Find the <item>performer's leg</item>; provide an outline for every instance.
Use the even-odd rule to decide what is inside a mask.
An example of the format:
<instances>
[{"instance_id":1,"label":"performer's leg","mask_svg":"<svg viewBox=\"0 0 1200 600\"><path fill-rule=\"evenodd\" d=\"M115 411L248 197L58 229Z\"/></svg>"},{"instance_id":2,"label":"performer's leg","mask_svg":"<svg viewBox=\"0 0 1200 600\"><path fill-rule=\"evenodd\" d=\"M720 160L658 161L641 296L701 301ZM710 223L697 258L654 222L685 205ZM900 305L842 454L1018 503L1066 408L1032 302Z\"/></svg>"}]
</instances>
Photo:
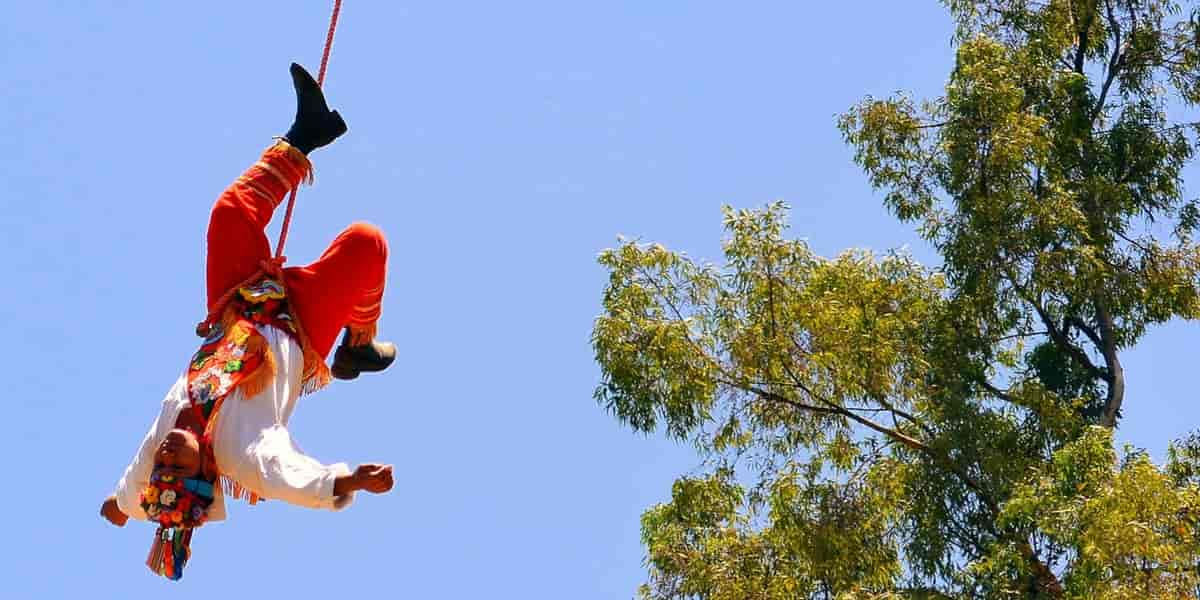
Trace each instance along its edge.
<instances>
[{"instance_id":1,"label":"performer's leg","mask_svg":"<svg viewBox=\"0 0 1200 600\"><path fill-rule=\"evenodd\" d=\"M344 328L349 328L349 344L356 346L370 344L374 337L380 313L386 275L387 243L383 234L376 226L357 222L340 233L318 260L309 265L284 269L285 283L293 309L304 328L312 348L323 358L327 357L335 340Z\"/></svg>"},{"instance_id":2,"label":"performer's leg","mask_svg":"<svg viewBox=\"0 0 1200 600\"><path fill-rule=\"evenodd\" d=\"M270 245L264 231L275 209L283 199L309 172L309 162L303 154L285 142L280 142L264 152L261 159L233 183L217 200L211 213L207 237L207 292L209 309L230 288L242 282L260 268L260 260L270 258Z\"/></svg>"},{"instance_id":3,"label":"performer's leg","mask_svg":"<svg viewBox=\"0 0 1200 600\"><path fill-rule=\"evenodd\" d=\"M297 100L295 119L284 140L265 152L260 160L223 193L213 208L208 231L207 283L209 309L230 289L255 273L263 259L270 258L270 245L264 233L275 209L285 196L310 173L311 167L306 155L314 149L327 145L346 131L346 125L337 111L330 111L318 83L301 67L293 62L290 69Z\"/></svg>"}]
</instances>

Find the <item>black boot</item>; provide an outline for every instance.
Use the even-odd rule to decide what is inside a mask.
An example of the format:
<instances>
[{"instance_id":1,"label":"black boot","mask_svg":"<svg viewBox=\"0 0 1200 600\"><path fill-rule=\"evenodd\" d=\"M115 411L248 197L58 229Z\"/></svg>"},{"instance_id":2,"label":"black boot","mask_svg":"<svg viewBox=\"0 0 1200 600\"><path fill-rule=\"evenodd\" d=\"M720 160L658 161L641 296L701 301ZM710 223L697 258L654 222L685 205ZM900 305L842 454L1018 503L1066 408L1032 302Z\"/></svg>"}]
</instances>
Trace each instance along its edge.
<instances>
[{"instance_id":1,"label":"black boot","mask_svg":"<svg viewBox=\"0 0 1200 600\"><path fill-rule=\"evenodd\" d=\"M364 345L356 346L350 345L350 333L347 329L339 346L335 353L334 361L331 370L333 377L344 380L351 380L357 378L360 373L382 371L392 364L396 355L396 349L393 343L372 341Z\"/></svg>"},{"instance_id":2,"label":"black boot","mask_svg":"<svg viewBox=\"0 0 1200 600\"><path fill-rule=\"evenodd\" d=\"M327 105L320 86L305 69L293 62L290 69L297 98L297 109L294 122L284 138L293 146L306 155L315 149L327 145L347 131L347 126L337 111L330 111Z\"/></svg>"}]
</instances>

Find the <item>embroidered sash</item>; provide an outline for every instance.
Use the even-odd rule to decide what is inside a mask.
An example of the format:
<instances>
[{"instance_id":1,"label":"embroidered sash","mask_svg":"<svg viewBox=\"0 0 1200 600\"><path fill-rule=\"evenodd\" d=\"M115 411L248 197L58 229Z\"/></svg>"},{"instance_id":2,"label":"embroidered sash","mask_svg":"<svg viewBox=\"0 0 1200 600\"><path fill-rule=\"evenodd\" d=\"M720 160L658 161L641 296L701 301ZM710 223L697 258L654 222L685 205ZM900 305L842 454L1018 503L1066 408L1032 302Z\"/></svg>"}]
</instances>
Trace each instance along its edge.
<instances>
[{"instance_id":1,"label":"embroidered sash","mask_svg":"<svg viewBox=\"0 0 1200 600\"><path fill-rule=\"evenodd\" d=\"M296 328L288 306L286 292L281 284L271 279L264 279L257 284L238 290L238 295L229 305L220 322L214 324L191 361L187 376L188 394L192 410L203 424L205 443L211 449L213 427L222 404L229 394L240 388L246 398L253 397L271 385L276 373L274 356L256 325L264 324L273 326L296 338ZM231 478L221 476L227 496L246 498L252 505L260 498Z\"/></svg>"}]
</instances>

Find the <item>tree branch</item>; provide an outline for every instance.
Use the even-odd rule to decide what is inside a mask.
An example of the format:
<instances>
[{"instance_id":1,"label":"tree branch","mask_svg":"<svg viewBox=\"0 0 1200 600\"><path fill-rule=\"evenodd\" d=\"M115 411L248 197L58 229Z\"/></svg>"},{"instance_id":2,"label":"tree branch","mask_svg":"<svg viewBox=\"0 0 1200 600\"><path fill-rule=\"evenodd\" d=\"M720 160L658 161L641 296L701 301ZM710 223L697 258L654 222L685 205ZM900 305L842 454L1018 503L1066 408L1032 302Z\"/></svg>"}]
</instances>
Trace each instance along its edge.
<instances>
[{"instance_id":1,"label":"tree branch","mask_svg":"<svg viewBox=\"0 0 1200 600\"><path fill-rule=\"evenodd\" d=\"M1106 12L1110 27L1113 31L1114 41L1114 48L1106 69L1105 80L1097 103L1091 115L1090 122L1094 123L1097 118L1102 114L1110 88L1120 71L1125 59L1125 49L1122 39L1120 24L1116 17L1110 0L1105 0Z\"/></svg>"},{"instance_id":2,"label":"tree branch","mask_svg":"<svg viewBox=\"0 0 1200 600\"><path fill-rule=\"evenodd\" d=\"M1086 52L1089 41L1090 30L1095 14L1094 9L1088 8L1081 27L1077 29L1077 34L1079 38L1078 46L1075 54L1073 67L1076 73L1084 74L1084 65L1086 57Z\"/></svg>"},{"instance_id":3,"label":"tree branch","mask_svg":"<svg viewBox=\"0 0 1200 600\"><path fill-rule=\"evenodd\" d=\"M1028 540L1022 537L1017 543L1018 550L1027 561L1029 561L1034 571L1035 581L1035 591L1044 592L1052 598L1057 598L1063 595L1064 589L1052 571L1041 559Z\"/></svg>"},{"instance_id":4,"label":"tree branch","mask_svg":"<svg viewBox=\"0 0 1200 600\"><path fill-rule=\"evenodd\" d=\"M995 515L999 515L999 505L987 494L982 485L973 478L964 470L952 462L949 457L943 455L919 440L854 413L813 392L801 383L797 385L809 395L827 406L819 407L795 401L772 392L751 386L743 389L757 395L764 400L781 403L802 410L812 410L817 412L837 414L884 435L904 445L933 459L958 477L962 483L974 492L982 503Z\"/></svg>"},{"instance_id":5,"label":"tree branch","mask_svg":"<svg viewBox=\"0 0 1200 600\"><path fill-rule=\"evenodd\" d=\"M1039 336L1048 335L1049 331L1032 331L1028 332L1016 333L1002 336L988 340L993 344L998 344L998 343L1015 339L1022 339Z\"/></svg>"},{"instance_id":6,"label":"tree branch","mask_svg":"<svg viewBox=\"0 0 1200 600\"><path fill-rule=\"evenodd\" d=\"M1116 349L1115 328L1113 319L1107 308L1107 303L1098 294L1094 301L1100 328L1100 337L1102 341L1101 350L1106 362L1109 375L1108 382L1108 389L1104 411L1101 420L1101 424L1110 428L1115 427L1117 416L1123 402L1125 387L1125 381L1123 369Z\"/></svg>"},{"instance_id":7,"label":"tree branch","mask_svg":"<svg viewBox=\"0 0 1200 600\"><path fill-rule=\"evenodd\" d=\"M1108 381L1110 377L1108 373L1096 366L1090 359L1084 351L1071 342L1069 338L1060 330L1054 320L1035 298L1023 287L1017 283L1016 278L1010 273L1009 278L1018 295L1032 306L1047 329L1051 338L1059 347L1070 355L1095 377Z\"/></svg>"},{"instance_id":8,"label":"tree branch","mask_svg":"<svg viewBox=\"0 0 1200 600\"><path fill-rule=\"evenodd\" d=\"M882 394L871 394L869 398L881 406L886 411L891 412L894 418L898 416L913 424L924 431L930 438L934 437L934 431L925 423L906 411L898 408L886 400Z\"/></svg>"},{"instance_id":9,"label":"tree branch","mask_svg":"<svg viewBox=\"0 0 1200 600\"><path fill-rule=\"evenodd\" d=\"M1085 334L1095 345L1097 349L1103 348L1103 343L1095 330L1081 319L1074 316L1066 317L1067 324L1068 323Z\"/></svg>"},{"instance_id":10,"label":"tree branch","mask_svg":"<svg viewBox=\"0 0 1200 600\"><path fill-rule=\"evenodd\" d=\"M940 591L932 587L916 587L912 588L901 588L893 590L902 597L914 600L954 600L954 597Z\"/></svg>"},{"instance_id":11,"label":"tree branch","mask_svg":"<svg viewBox=\"0 0 1200 600\"><path fill-rule=\"evenodd\" d=\"M1006 391L1000 389L992 384L985 378L981 378L980 383L988 392L1000 399L1012 404L1016 404L1015 399Z\"/></svg>"},{"instance_id":12,"label":"tree branch","mask_svg":"<svg viewBox=\"0 0 1200 600\"><path fill-rule=\"evenodd\" d=\"M768 401L782 403L798 409L835 414L845 417L868 428L885 435L912 449L929 454L933 452L931 448L918 440L910 436L866 418L814 393L806 387L801 388L809 395L827 405L822 407L802 403L772 392L751 386L748 391L756 394L761 398Z\"/></svg>"},{"instance_id":13,"label":"tree branch","mask_svg":"<svg viewBox=\"0 0 1200 600\"><path fill-rule=\"evenodd\" d=\"M930 123L923 124L915 126L917 129L921 129L938 128L951 124L957 121L957 119L946 120L946 121Z\"/></svg>"}]
</instances>

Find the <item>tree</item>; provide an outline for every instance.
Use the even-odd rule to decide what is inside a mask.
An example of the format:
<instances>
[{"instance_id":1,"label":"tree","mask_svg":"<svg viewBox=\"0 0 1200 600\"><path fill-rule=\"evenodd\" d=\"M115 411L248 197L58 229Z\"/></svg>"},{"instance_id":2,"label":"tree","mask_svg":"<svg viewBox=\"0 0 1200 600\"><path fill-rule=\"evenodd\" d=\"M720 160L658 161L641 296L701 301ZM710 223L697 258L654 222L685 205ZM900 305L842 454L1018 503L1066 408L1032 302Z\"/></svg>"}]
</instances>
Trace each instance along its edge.
<instances>
[{"instance_id":1,"label":"tree","mask_svg":"<svg viewBox=\"0 0 1200 600\"><path fill-rule=\"evenodd\" d=\"M642 516L650 579L640 590L645 598L1174 598L1200 595L1200 442L1193 438L1173 444L1166 466L1156 467L1141 451L1114 448L1112 433L1128 403L1121 356L1155 324L1200 317L1200 247L1193 240L1200 208L1183 197L1181 171L1196 150L1198 126L1171 117L1200 102L1200 11L1163 0L946 0L957 23L956 63L943 97L918 103L907 97L862 101L837 123L886 207L902 222L914 224L944 262L930 269L900 253L876 256L854 250L826 260L785 235L787 206L775 203L760 210L725 210L724 265L706 264L660 246L624 241L599 257L610 276L592 338L602 377L595 398L618 419L639 431L663 430L702 449L707 474L677 480L669 502L651 508Z\"/></svg>"}]
</instances>

